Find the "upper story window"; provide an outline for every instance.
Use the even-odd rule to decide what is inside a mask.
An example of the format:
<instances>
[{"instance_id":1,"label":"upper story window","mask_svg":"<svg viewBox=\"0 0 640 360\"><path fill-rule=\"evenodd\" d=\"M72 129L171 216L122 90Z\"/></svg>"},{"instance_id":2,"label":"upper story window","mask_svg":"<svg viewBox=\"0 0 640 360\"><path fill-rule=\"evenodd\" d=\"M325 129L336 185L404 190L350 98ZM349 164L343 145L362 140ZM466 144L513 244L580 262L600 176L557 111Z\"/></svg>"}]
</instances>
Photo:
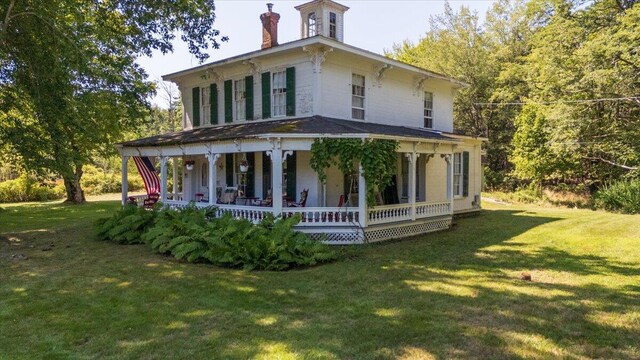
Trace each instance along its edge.
<instances>
[{"instance_id":1,"label":"upper story window","mask_svg":"<svg viewBox=\"0 0 640 360\"><path fill-rule=\"evenodd\" d=\"M307 23L308 37L315 36L317 33L316 15L315 12L312 12L308 14Z\"/></svg>"},{"instance_id":2,"label":"upper story window","mask_svg":"<svg viewBox=\"0 0 640 360\"><path fill-rule=\"evenodd\" d=\"M365 116L365 77L361 75L357 74L352 74L352 118L364 120Z\"/></svg>"},{"instance_id":3,"label":"upper story window","mask_svg":"<svg viewBox=\"0 0 640 360\"><path fill-rule=\"evenodd\" d=\"M454 196L463 196L463 158L462 153L454 153L453 172L453 192Z\"/></svg>"},{"instance_id":4,"label":"upper story window","mask_svg":"<svg viewBox=\"0 0 640 360\"><path fill-rule=\"evenodd\" d=\"M431 92L424 92L424 127L427 128L433 128L433 93Z\"/></svg>"},{"instance_id":5,"label":"upper story window","mask_svg":"<svg viewBox=\"0 0 640 360\"><path fill-rule=\"evenodd\" d=\"M201 97L200 105L201 103L200 110L200 124L203 125L209 123L211 107L210 106L210 87L202 87L200 90L200 99Z\"/></svg>"},{"instance_id":6,"label":"upper story window","mask_svg":"<svg viewBox=\"0 0 640 360\"><path fill-rule=\"evenodd\" d=\"M246 120L246 83L245 79L244 79L234 81L234 96L235 116L235 120Z\"/></svg>"},{"instance_id":7,"label":"upper story window","mask_svg":"<svg viewBox=\"0 0 640 360\"><path fill-rule=\"evenodd\" d=\"M286 84L286 71L281 71L272 73L272 117L285 116L286 114L286 93L287 89Z\"/></svg>"},{"instance_id":8,"label":"upper story window","mask_svg":"<svg viewBox=\"0 0 640 360\"><path fill-rule=\"evenodd\" d=\"M333 38L337 38L337 18L336 13L330 11L329 16L329 37Z\"/></svg>"}]
</instances>

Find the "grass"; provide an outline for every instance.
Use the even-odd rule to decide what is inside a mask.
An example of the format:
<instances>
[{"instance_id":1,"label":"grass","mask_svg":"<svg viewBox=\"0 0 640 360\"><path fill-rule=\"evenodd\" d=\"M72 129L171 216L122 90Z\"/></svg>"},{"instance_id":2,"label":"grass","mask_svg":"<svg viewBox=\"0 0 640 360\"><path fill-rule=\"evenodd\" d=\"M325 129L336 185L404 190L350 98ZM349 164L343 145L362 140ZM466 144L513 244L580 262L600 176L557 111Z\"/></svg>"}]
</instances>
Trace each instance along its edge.
<instances>
[{"instance_id":1,"label":"grass","mask_svg":"<svg viewBox=\"0 0 640 360\"><path fill-rule=\"evenodd\" d=\"M247 272L189 264L151 253L145 246L124 246L92 240L91 222L118 207L116 201L98 201L80 207L52 203L3 206L0 219L0 358L300 358L482 358L505 359L534 358L593 358L640 359L640 217L585 210L488 204L478 217L460 219L453 230L401 241L361 247L345 260L318 267L281 273ZM521 272L531 273L533 282L520 280Z\"/></svg>"}]
</instances>

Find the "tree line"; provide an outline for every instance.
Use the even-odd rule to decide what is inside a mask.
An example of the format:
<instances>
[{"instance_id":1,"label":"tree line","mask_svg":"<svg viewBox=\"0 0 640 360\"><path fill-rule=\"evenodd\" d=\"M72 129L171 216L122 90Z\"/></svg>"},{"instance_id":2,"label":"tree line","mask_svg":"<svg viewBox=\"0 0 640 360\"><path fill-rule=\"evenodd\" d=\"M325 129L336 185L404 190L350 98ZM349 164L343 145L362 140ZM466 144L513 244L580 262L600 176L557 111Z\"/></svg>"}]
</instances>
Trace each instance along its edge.
<instances>
[{"instance_id":1,"label":"tree line","mask_svg":"<svg viewBox=\"0 0 640 360\"><path fill-rule=\"evenodd\" d=\"M123 0L104 1L94 0L1 0L0 5L0 145L4 160L8 158L22 170L42 177L53 176L63 179L67 201L77 203L86 201L81 185L84 167L99 158L115 154L114 143L125 139L127 134L138 129L150 115L149 96L155 92L155 85L136 61L141 56L149 56L156 50L165 53L173 50L173 41L178 34L188 44L189 52L202 62L208 58L207 49L218 48L220 41L227 41L213 26L215 19L213 0L171 1L139 0L135 1Z\"/></svg>"},{"instance_id":2,"label":"tree line","mask_svg":"<svg viewBox=\"0 0 640 360\"><path fill-rule=\"evenodd\" d=\"M385 55L460 79L470 86L460 91L455 101L455 128L463 133L487 137L485 166L486 185L496 188L512 188L517 185L582 184L592 191L619 179L640 177L640 7L635 0L607 0L587 2L572 0L500 0L491 7L482 22L478 14L463 6L456 10L446 3L444 13L430 18L428 30L418 43L404 42L396 45Z\"/></svg>"}]
</instances>

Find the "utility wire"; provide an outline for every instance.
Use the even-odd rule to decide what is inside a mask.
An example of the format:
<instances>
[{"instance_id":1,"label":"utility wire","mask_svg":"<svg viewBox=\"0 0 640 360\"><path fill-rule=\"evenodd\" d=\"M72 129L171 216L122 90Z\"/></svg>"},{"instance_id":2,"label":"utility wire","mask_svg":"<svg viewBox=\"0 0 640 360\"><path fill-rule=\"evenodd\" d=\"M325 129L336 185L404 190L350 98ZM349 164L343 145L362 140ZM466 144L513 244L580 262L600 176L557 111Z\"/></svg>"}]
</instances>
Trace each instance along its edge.
<instances>
[{"instance_id":1,"label":"utility wire","mask_svg":"<svg viewBox=\"0 0 640 360\"><path fill-rule=\"evenodd\" d=\"M474 105L481 106L510 106L535 105L545 105L569 103L590 103L610 101L618 101L635 100L640 101L640 96L633 96L631 97L605 98L594 99L574 100L563 100L544 102L537 102L533 101L529 102L488 102L474 103Z\"/></svg>"}]
</instances>

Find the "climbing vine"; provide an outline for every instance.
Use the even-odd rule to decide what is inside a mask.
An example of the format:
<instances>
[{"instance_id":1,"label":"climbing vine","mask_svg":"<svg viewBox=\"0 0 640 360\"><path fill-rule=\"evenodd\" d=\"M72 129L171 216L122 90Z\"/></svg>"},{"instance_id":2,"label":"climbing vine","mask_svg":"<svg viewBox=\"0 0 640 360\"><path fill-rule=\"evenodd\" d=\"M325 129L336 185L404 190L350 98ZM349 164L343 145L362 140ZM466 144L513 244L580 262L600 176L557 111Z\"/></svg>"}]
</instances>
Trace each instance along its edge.
<instances>
[{"instance_id":1,"label":"climbing vine","mask_svg":"<svg viewBox=\"0 0 640 360\"><path fill-rule=\"evenodd\" d=\"M389 184L395 171L396 153L399 143L393 140L363 139L321 138L314 141L311 148L311 166L318 175L322 182L327 181L326 169L333 165L337 166L344 174L356 175L358 171L358 164L362 165L363 173L367 186L367 203L371 206L375 205L375 195Z\"/></svg>"}]
</instances>

